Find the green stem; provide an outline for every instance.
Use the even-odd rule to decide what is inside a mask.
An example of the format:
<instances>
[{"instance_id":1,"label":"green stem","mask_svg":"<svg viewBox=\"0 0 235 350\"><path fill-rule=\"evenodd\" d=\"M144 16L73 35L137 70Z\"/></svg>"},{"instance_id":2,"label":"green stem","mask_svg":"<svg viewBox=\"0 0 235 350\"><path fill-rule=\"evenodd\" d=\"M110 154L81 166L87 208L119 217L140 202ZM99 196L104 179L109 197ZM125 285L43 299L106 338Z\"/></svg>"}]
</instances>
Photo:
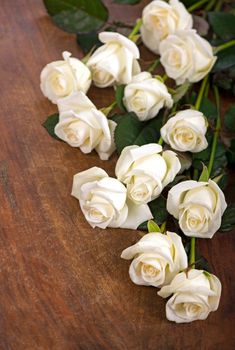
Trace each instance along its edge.
<instances>
[{"instance_id":1,"label":"green stem","mask_svg":"<svg viewBox=\"0 0 235 350\"><path fill-rule=\"evenodd\" d=\"M217 3L215 9L216 12L219 12L223 4L223 0L221 0L217 1Z\"/></svg>"},{"instance_id":2,"label":"green stem","mask_svg":"<svg viewBox=\"0 0 235 350\"><path fill-rule=\"evenodd\" d=\"M194 268L195 258L195 254L196 256L195 251L196 239L197 238L193 237L191 239L190 245L190 249L189 264L192 268Z\"/></svg>"},{"instance_id":3,"label":"green stem","mask_svg":"<svg viewBox=\"0 0 235 350\"><path fill-rule=\"evenodd\" d=\"M115 100L112 104L107 107L105 107L101 109L100 109L105 116L108 117L109 113L117 106L117 102Z\"/></svg>"},{"instance_id":4,"label":"green stem","mask_svg":"<svg viewBox=\"0 0 235 350\"><path fill-rule=\"evenodd\" d=\"M217 0L211 0L205 8L206 13L207 12L211 10L215 4Z\"/></svg>"},{"instance_id":5,"label":"green stem","mask_svg":"<svg viewBox=\"0 0 235 350\"><path fill-rule=\"evenodd\" d=\"M209 1L210 0L201 0L199 1L188 8L188 12L192 12L197 9L201 7L201 6Z\"/></svg>"},{"instance_id":6,"label":"green stem","mask_svg":"<svg viewBox=\"0 0 235 350\"><path fill-rule=\"evenodd\" d=\"M143 23L142 19L140 17L138 20L137 18L136 24L131 32L128 37L131 40L135 39L136 33L137 35Z\"/></svg>"},{"instance_id":7,"label":"green stem","mask_svg":"<svg viewBox=\"0 0 235 350\"><path fill-rule=\"evenodd\" d=\"M157 59L152 63L148 69L148 72L152 73L156 68L160 62L160 58Z\"/></svg>"},{"instance_id":8,"label":"green stem","mask_svg":"<svg viewBox=\"0 0 235 350\"><path fill-rule=\"evenodd\" d=\"M195 168L193 174L193 180L197 181L199 176L199 173L198 169Z\"/></svg>"},{"instance_id":9,"label":"green stem","mask_svg":"<svg viewBox=\"0 0 235 350\"><path fill-rule=\"evenodd\" d=\"M216 128L214 134L212 143L212 147L211 151L210 158L208 166L208 172L210 176L212 170L215 156L217 146L219 135L220 130L221 126L220 111L220 101L219 92L217 86L214 86L215 102L216 100L217 113Z\"/></svg>"},{"instance_id":10,"label":"green stem","mask_svg":"<svg viewBox=\"0 0 235 350\"><path fill-rule=\"evenodd\" d=\"M165 223L164 221L160 227L162 233L164 233L166 230L166 220Z\"/></svg>"},{"instance_id":11,"label":"green stem","mask_svg":"<svg viewBox=\"0 0 235 350\"><path fill-rule=\"evenodd\" d=\"M164 144L162 143L164 142L162 137L161 136L157 143L160 145Z\"/></svg>"},{"instance_id":12,"label":"green stem","mask_svg":"<svg viewBox=\"0 0 235 350\"><path fill-rule=\"evenodd\" d=\"M220 45L218 46L214 49L214 52L217 53L233 46L235 46L235 40L232 40L228 42Z\"/></svg>"},{"instance_id":13,"label":"green stem","mask_svg":"<svg viewBox=\"0 0 235 350\"><path fill-rule=\"evenodd\" d=\"M209 94L210 84L208 80L206 87L205 88L204 97L206 97L207 98Z\"/></svg>"},{"instance_id":14,"label":"green stem","mask_svg":"<svg viewBox=\"0 0 235 350\"><path fill-rule=\"evenodd\" d=\"M203 80L199 91L197 99L195 105L195 109L198 110L199 110L205 90L208 80L209 76L207 75Z\"/></svg>"}]
</instances>

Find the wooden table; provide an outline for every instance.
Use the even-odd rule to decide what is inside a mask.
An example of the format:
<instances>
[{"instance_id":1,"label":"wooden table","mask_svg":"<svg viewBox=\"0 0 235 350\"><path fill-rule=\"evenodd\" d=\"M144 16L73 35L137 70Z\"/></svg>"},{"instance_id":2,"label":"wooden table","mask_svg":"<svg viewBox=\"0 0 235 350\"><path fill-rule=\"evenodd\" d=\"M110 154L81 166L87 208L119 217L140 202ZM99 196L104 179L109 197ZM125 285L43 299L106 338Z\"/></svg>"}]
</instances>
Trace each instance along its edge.
<instances>
[{"instance_id":1,"label":"wooden table","mask_svg":"<svg viewBox=\"0 0 235 350\"><path fill-rule=\"evenodd\" d=\"M60 58L63 50L71 51L75 56L82 57L73 35L69 35L53 25L40 0L1 0L0 15L0 65L1 69L0 120L1 143L0 152L0 350L7 350L125 350L149 349L156 350L189 349L216 350L235 349L234 315L235 243L234 233L216 235L215 239L201 241L199 245L223 284L223 292L219 309L206 320L186 325L177 325L166 321L164 311L165 301L158 297L154 288L138 287L131 283L128 274L129 263L120 259L120 254L123 249L136 241L138 234L130 230L108 229L91 229L81 213L78 202L70 196L72 175L94 165L102 167L112 175L114 170L115 156L108 162L100 161L96 154L84 155L79 151L49 137L41 125L46 116L56 111L56 107L42 96L39 86L39 73L46 63ZM126 7L122 11L118 5L109 6L114 19L126 17L131 23L141 12L143 5L135 7ZM88 94L99 107L107 106L112 100L112 92L105 94L93 88ZM234 197L234 187L230 185L227 198Z\"/></svg>"}]
</instances>

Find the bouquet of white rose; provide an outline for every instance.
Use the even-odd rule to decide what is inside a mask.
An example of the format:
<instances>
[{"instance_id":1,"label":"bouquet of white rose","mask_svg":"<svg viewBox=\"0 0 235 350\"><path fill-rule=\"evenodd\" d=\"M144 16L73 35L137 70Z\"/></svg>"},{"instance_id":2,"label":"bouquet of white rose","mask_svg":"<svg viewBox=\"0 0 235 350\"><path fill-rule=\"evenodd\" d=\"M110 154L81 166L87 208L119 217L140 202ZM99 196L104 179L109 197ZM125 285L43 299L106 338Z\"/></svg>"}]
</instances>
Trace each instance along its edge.
<instances>
[{"instance_id":1,"label":"bouquet of white rose","mask_svg":"<svg viewBox=\"0 0 235 350\"><path fill-rule=\"evenodd\" d=\"M85 153L96 151L102 160L107 160L116 150L119 155L115 170L116 178L111 178L102 168L94 167L74 175L72 195L79 200L82 212L92 228L126 228L148 232L135 244L123 251L121 257L132 261L129 270L131 280L136 284L161 288L157 294L164 298L171 297L166 304L166 315L169 320L181 323L207 318L208 314L218 308L221 292L221 284L218 278L211 273L204 258L198 255L195 246L195 238L212 238L217 231L230 230L235 223L234 205L227 206L223 192L226 181L226 167L235 162L235 139L227 140L225 145L221 136L220 94L219 87L235 91L230 74L235 65L235 31L230 29L235 17L228 1L224 7L222 1L207 0L169 1L153 0L147 5L128 37L113 30L104 30L97 34L97 30L103 26L108 17L108 10L100 0L90 2L74 1L71 8L69 0L59 7L49 0L43 1L56 24L66 30L78 33L78 42L88 53L81 61L67 52L63 52L63 60L50 63L41 71L41 89L44 95L58 106L59 113L49 117L44 125L50 134ZM99 110L86 95L92 83L99 88L112 87L115 91L115 102ZM156 55L148 68L142 71L139 61L140 55L138 46L141 42ZM231 105L225 114L225 127L235 132L235 106ZM155 73L160 63L166 74L162 77ZM114 29L129 27L120 22L114 24ZM220 80L221 73L229 82L229 86ZM199 10L201 21L191 13ZM124 3L137 4L138 0L131 0Z\"/></svg>"}]
</instances>

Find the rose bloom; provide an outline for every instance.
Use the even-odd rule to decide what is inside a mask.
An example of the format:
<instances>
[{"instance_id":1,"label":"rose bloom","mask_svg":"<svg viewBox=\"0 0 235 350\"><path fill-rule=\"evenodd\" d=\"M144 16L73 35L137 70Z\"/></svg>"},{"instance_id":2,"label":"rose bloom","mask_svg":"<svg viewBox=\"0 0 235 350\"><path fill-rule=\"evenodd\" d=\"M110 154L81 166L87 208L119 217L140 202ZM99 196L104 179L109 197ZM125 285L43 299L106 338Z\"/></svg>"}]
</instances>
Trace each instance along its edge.
<instances>
[{"instance_id":1,"label":"rose bloom","mask_svg":"<svg viewBox=\"0 0 235 350\"><path fill-rule=\"evenodd\" d=\"M160 43L159 49L161 57L161 63L165 69L167 75L171 78L175 80L178 85L182 84L187 81L194 83L199 81L205 77L211 70L216 60L210 43L197 34L195 30L187 30L182 31L178 31L170 35Z\"/></svg>"},{"instance_id":2,"label":"rose bloom","mask_svg":"<svg viewBox=\"0 0 235 350\"><path fill-rule=\"evenodd\" d=\"M121 257L128 260L133 259L129 269L129 274L132 281L138 285L142 285L160 287L171 282L171 281L176 274L188 266L187 259L187 255L183 246L181 238L175 233L169 231L165 234L159 233L150 233L145 235L135 244L122 252Z\"/></svg>"},{"instance_id":3,"label":"rose bloom","mask_svg":"<svg viewBox=\"0 0 235 350\"><path fill-rule=\"evenodd\" d=\"M87 66L82 62L78 59L70 57L72 54L66 51L62 53L64 60L52 62L46 65L42 70L40 78L41 82L40 86L43 93L50 101L56 104L59 99L68 96L74 92L79 91L86 93L90 87L91 83L91 73Z\"/></svg>"},{"instance_id":4,"label":"rose bloom","mask_svg":"<svg viewBox=\"0 0 235 350\"><path fill-rule=\"evenodd\" d=\"M115 147L113 136L116 123L108 119L101 111L97 110L95 106L83 92L76 92L68 97L58 100L59 118L59 122L55 128L55 134L61 139L67 143L72 147L79 147L83 153L89 153L95 149L102 160L107 160L114 151Z\"/></svg>"},{"instance_id":5,"label":"rose bloom","mask_svg":"<svg viewBox=\"0 0 235 350\"><path fill-rule=\"evenodd\" d=\"M161 297L166 298L172 295L172 296L168 301L166 305L166 316L169 321L173 321L177 323L188 323L197 320L202 320L206 319L211 311L216 311L219 304L221 293L221 284L218 278L212 274L206 273L202 270L192 269L186 272L182 272L175 276L170 285L164 286L162 288L158 293Z\"/></svg>"},{"instance_id":6,"label":"rose bloom","mask_svg":"<svg viewBox=\"0 0 235 350\"><path fill-rule=\"evenodd\" d=\"M191 29L193 24L192 17L186 9L182 3L177 0L170 0L169 3L163 1L157 0L151 2L144 8L142 17L143 23L141 30L141 36L142 40L146 47L150 49L153 53L159 54L159 45L162 40L166 38L169 34L173 34L178 30L182 30Z\"/></svg>"},{"instance_id":7,"label":"rose bloom","mask_svg":"<svg viewBox=\"0 0 235 350\"><path fill-rule=\"evenodd\" d=\"M137 60L140 56L138 48L135 43L130 40L124 36L118 33L110 32L103 32L99 34L99 40L104 44L95 51L89 59L87 63L88 66L92 72L92 76L94 84L98 87L102 88L114 85L115 84L128 84L132 80L132 76L138 74L140 71L140 67Z\"/></svg>"},{"instance_id":8,"label":"rose bloom","mask_svg":"<svg viewBox=\"0 0 235 350\"><path fill-rule=\"evenodd\" d=\"M220 188L214 181L210 180L207 182L199 182L191 180L188 181L184 181L176 185L168 192L167 203L167 211L179 220L180 227L186 236L205 238L212 238L221 225L221 218L227 206L224 195Z\"/></svg>"},{"instance_id":9,"label":"rose bloom","mask_svg":"<svg viewBox=\"0 0 235 350\"><path fill-rule=\"evenodd\" d=\"M137 75L133 77L132 81L125 87L124 91L124 95L123 102L126 108L130 112L134 112L141 121L150 120L148 119L154 118L163 107L171 108L173 104L173 101L171 96L168 92L166 85L159 80L155 78L148 72L142 72Z\"/></svg>"},{"instance_id":10,"label":"rose bloom","mask_svg":"<svg viewBox=\"0 0 235 350\"><path fill-rule=\"evenodd\" d=\"M179 112L169 119L166 124L162 127L160 131L162 137L165 142L171 146L171 148L179 151L184 152L189 151L193 153L199 152L207 148L208 144L205 136L207 129L207 120L201 112L192 109L188 109Z\"/></svg>"},{"instance_id":11,"label":"rose bloom","mask_svg":"<svg viewBox=\"0 0 235 350\"><path fill-rule=\"evenodd\" d=\"M142 223L152 218L152 215L148 206L146 205L138 206L127 202L126 187L120 182L117 179L109 177L107 173L103 169L96 167L94 167L79 173L74 176L72 191L72 195L79 200L81 209L87 221L93 228L98 227L104 229L107 227L111 227L118 228L116 227L135 229Z\"/></svg>"},{"instance_id":12,"label":"rose bloom","mask_svg":"<svg viewBox=\"0 0 235 350\"><path fill-rule=\"evenodd\" d=\"M162 146L155 144L146 144L148 145L138 146L134 145L125 147L122 152L117 162L115 170L117 178L127 186L128 196L130 200L137 204L148 203L159 196L166 185L173 181L176 175L181 169L180 161L175 153L171 151L166 151L162 152Z\"/></svg>"}]
</instances>

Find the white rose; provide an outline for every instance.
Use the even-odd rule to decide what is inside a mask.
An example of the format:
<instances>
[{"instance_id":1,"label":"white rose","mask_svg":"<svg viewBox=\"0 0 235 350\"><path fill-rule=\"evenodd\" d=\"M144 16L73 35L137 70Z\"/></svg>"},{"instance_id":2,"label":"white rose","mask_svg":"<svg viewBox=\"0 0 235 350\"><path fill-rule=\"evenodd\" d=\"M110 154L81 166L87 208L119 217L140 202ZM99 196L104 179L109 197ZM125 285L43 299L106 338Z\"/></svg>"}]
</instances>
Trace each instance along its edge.
<instances>
[{"instance_id":1,"label":"white rose","mask_svg":"<svg viewBox=\"0 0 235 350\"><path fill-rule=\"evenodd\" d=\"M227 206L223 192L214 181L210 180L207 182L200 182L189 180L180 183L176 185L168 192L167 207L168 212L178 219L180 227L186 236L190 236L204 238L211 238L221 226L221 218Z\"/></svg>"},{"instance_id":2,"label":"white rose","mask_svg":"<svg viewBox=\"0 0 235 350\"><path fill-rule=\"evenodd\" d=\"M114 130L116 126L116 123L106 118L106 117L101 111L97 110L95 106L83 92L77 92L65 98L58 100L59 116L59 122L55 128L55 134L61 139L73 147L79 147L83 153L89 153L94 149L96 150L102 160L107 160L112 153L114 152L115 148L113 137Z\"/></svg>"},{"instance_id":3,"label":"white rose","mask_svg":"<svg viewBox=\"0 0 235 350\"><path fill-rule=\"evenodd\" d=\"M160 43L159 49L161 57L161 62L165 69L167 75L171 78L175 80L178 85L182 84L187 81L194 83L199 81L209 73L213 66L216 60L210 43L198 35L195 30L190 30L186 31L178 31L174 34L169 35L167 38Z\"/></svg>"},{"instance_id":4,"label":"white rose","mask_svg":"<svg viewBox=\"0 0 235 350\"><path fill-rule=\"evenodd\" d=\"M171 232L167 232L166 235L161 233L150 233L145 235L134 245L124 250L121 255L122 258L127 260L134 259L131 264L129 270L129 274L131 279L135 284L158 287L169 284L175 275L188 266L187 259L187 255L183 246L181 238L175 233Z\"/></svg>"},{"instance_id":5,"label":"white rose","mask_svg":"<svg viewBox=\"0 0 235 350\"><path fill-rule=\"evenodd\" d=\"M152 218L152 215L147 205L137 206L127 202L126 189L124 185L116 179L109 177L107 173L100 168L94 167L79 173L74 176L72 191L72 195L79 200L81 209L87 221L93 228L98 227L103 229L107 227L117 227L135 229L143 222Z\"/></svg>"},{"instance_id":6,"label":"white rose","mask_svg":"<svg viewBox=\"0 0 235 350\"><path fill-rule=\"evenodd\" d=\"M115 172L118 179L122 182L127 185L128 196L130 200L137 204L147 203L158 197L166 185L173 181L176 175L180 171L181 165L175 153L171 151L166 151L162 152L162 146L155 144L148 144L141 146L132 145L124 148L117 162Z\"/></svg>"},{"instance_id":7,"label":"white rose","mask_svg":"<svg viewBox=\"0 0 235 350\"><path fill-rule=\"evenodd\" d=\"M155 117L158 113L160 109L164 107L171 108L173 104L173 101L171 96L168 92L166 85L159 80L155 78L148 72L142 72L137 75L133 77L132 81L125 87L124 94L123 102L126 108L130 112L134 112L138 117L140 121L148 120Z\"/></svg>"},{"instance_id":8,"label":"white rose","mask_svg":"<svg viewBox=\"0 0 235 350\"><path fill-rule=\"evenodd\" d=\"M86 93L90 87L91 83L91 73L88 67L82 62L78 59L70 57L71 53L65 51L62 55L63 55L64 60L57 61L47 64L42 70L40 78L41 82L40 86L43 93L48 99L52 102L56 104L59 99L68 96L72 93L77 91L81 91Z\"/></svg>"},{"instance_id":9,"label":"white rose","mask_svg":"<svg viewBox=\"0 0 235 350\"><path fill-rule=\"evenodd\" d=\"M143 43L153 52L157 54L159 53L159 45L162 40L166 38L169 34L173 34L178 30L182 30L191 29L193 24L192 16L188 12L183 4L177 0L170 0L169 4L164 1L157 0L151 2L144 8L142 17L143 23L141 30L141 35Z\"/></svg>"},{"instance_id":10,"label":"white rose","mask_svg":"<svg viewBox=\"0 0 235 350\"><path fill-rule=\"evenodd\" d=\"M126 84L130 82L133 75L140 73L140 68L137 60L140 56L138 48L135 43L130 40L124 36L118 33L110 32L103 32L99 34L99 39L104 45L97 49L89 59L87 63L88 66L92 72L92 76L94 84L98 87L102 88L114 85L115 84Z\"/></svg>"},{"instance_id":11,"label":"white rose","mask_svg":"<svg viewBox=\"0 0 235 350\"><path fill-rule=\"evenodd\" d=\"M166 305L166 316L168 320L178 323L186 323L198 320L202 320L206 319L211 311L216 311L219 304L221 293L221 284L219 280L215 275L206 273L202 270L192 269L186 272L182 272L175 276L170 285L164 286L158 293L161 297L166 298L173 294L173 295L168 301Z\"/></svg>"},{"instance_id":12,"label":"white rose","mask_svg":"<svg viewBox=\"0 0 235 350\"><path fill-rule=\"evenodd\" d=\"M193 153L199 152L207 148L208 144L205 136L207 129L207 120L201 112L195 110L189 109L178 112L175 116L174 116L168 120L166 124L160 130L163 140L168 144L174 149L183 152L189 151Z\"/></svg>"}]
</instances>

